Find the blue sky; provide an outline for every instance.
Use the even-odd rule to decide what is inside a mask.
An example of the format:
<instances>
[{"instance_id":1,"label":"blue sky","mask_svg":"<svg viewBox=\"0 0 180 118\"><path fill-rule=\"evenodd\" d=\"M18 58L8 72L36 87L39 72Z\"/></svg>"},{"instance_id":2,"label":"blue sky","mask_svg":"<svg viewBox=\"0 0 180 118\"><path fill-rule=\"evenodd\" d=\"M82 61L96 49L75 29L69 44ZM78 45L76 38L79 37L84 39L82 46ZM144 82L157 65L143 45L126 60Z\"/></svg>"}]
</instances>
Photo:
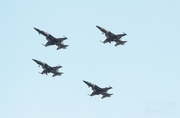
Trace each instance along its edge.
<instances>
[{"instance_id":1,"label":"blue sky","mask_svg":"<svg viewBox=\"0 0 180 118\"><path fill-rule=\"evenodd\" d=\"M145 0L147 1L137 0L133 2L129 0L123 1L116 0L106 1L84 1L80 0L74 1L51 0L37 1L34 0L28 1L15 0L17 1L1 1L1 21L1 37L0 52L1 56L0 95L0 117L3 118L57 118L64 117L69 118L73 117L80 118L102 117L107 118L111 117L122 118L179 118L180 104L179 81L180 59L179 50L180 38L179 34L180 28L180 18L179 14L180 8L180 2L177 0L163 0ZM65 36L69 38L63 43L70 46L65 50L56 50L56 46L46 47L42 46L41 43L46 43L45 37L36 32L33 27L41 29L48 32L56 37L61 37ZM116 34L126 32L127 36L123 37L122 40L129 41L123 46L114 47L114 43L110 44L102 44L99 40L104 40L105 36L95 27L97 25L103 27ZM85 85L82 80L90 81L102 87L109 86L114 87L108 92L114 94L111 98L101 99L100 96L89 97L87 94L93 91ZM61 76L52 78L50 73L48 76L39 74L42 70L37 64L32 61L32 58L43 61L53 66L60 65L64 67L59 71L65 73Z\"/></svg>"}]
</instances>

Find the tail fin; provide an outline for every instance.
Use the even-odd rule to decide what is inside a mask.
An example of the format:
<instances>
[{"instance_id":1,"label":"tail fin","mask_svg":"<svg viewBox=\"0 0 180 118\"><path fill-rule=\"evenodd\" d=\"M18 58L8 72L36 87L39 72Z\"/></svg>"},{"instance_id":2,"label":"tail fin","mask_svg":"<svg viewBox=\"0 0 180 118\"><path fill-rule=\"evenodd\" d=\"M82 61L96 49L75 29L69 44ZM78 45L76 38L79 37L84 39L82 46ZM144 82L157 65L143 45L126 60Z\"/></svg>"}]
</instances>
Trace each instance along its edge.
<instances>
[{"instance_id":1,"label":"tail fin","mask_svg":"<svg viewBox=\"0 0 180 118\"><path fill-rule=\"evenodd\" d=\"M62 48L65 49L70 45L59 45L57 49L58 50Z\"/></svg>"},{"instance_id":2,"label":"tail fin","mask_svg":"<svg viewBox=\"0 0 180 118\"><path fill-rule=\"evenodd\" d=\"M70 45L65 45L64 44L63 49L65 49Z\"/></svg>"},{"instance_id":3,"label":"tail fin","mask_svg":"<svg viewBox=\"0 0 180 118\"><path fill-rule=\"evenodd\" d=\"M119 41L121 42L116 42L115 46L122 45L123 45L128 41Z\"/></svg>"},{"instance_id":4,"label":"tail fin","mask_svg":"<svg viewBox=\"0 0 180 118\"><path fill-rule=\"evenodd\" d=\"M122 45L123 45L128 41L122 41Z\"/></svg>"},{"instance_id":5,"label":"tail fin","mask_svg":"<svg viewBox=\"0 0 180 118\"><path fill-rule=\"evenodd\" d=\"M59 76L60 76L64 73L57 72L59 73L53 73L52 77Z\"/></svg>"},{"instance_id":6,"label":"tail fin","mask_svg":"<svg viewBox=\"0 0 180 118\"><path fill-rule=\"evenodd\" d=\"M114 94L105 93L107 94L102 94L104 95L100 98L102 99L106 97L112 97L110 96Z\"/></svg>"}]
</instances>

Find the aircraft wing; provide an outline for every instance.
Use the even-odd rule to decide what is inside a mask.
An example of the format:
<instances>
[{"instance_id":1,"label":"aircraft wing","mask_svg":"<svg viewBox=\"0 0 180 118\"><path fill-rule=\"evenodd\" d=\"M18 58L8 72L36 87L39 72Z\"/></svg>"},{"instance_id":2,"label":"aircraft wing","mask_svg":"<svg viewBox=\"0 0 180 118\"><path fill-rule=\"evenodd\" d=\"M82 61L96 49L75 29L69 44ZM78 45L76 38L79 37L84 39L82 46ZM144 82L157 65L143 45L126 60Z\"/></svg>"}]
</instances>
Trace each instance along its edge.
<instances>
[{"instance_id":1,"label":"aircraft wing","mask_svg":"<svg viewBox=\"0 0 180 118\"><path fill-rule=\"evenodd\" d=\"M116 34L117 37L123 37L125 35L123 34Z\"/></svg>"},{"instance_id":2,"label":"aircraft wing","mask_svg":"<svg viewBox=\"0 0 180 118\"><path fill-rule=\"evenodd\" d=\"M48 37L53 40L57 39L56 38L50 34L48 34Z\"/></svg>"},{"instance_id":3,"label":"aircraft wing","mask_svg":"<svg viewBox=\"0 0 180 118\"><path fill-rule=\"evenodd\" d=\"M53 71L55 69L47 64L45 64L44 67L45 68L50 71Z\"/></svg>"},{"instance_id":4,"label":"aircraft wing","mask_svg":"<svg viewBox=\"0 0 180 118\"><path fill-rule=\"evenodd\" d=\"M96 89L94 90L97 91L101 92L103 89L96 85L94 85L92 89Z\"/></svg>"},{"instance_id":5,"label":"aircraft wing","mask_svg":"<svg viewBox=\"0 0 180 118\"><path fill-rule=\"evenodd\" d=\"M51 69L52 67L45 63L44 62L43 67L47 69Z\"/></svg>"},{"instance_id":6,"label":"aircraft wing","mask_svg":"<svg viewBox=\"0 0 180 118\"><path fill-rule=\"evenodd\" d=\"M63 38L56 38L57 43L60 43L67 39L68 39L68 38L64 36Z\"/></svg>"},{"instance_id":7,"label":"aircraft wing","mask_svg":"<svg viewBox=\"0 0 180 118\"><path fill-rule=\"evenodd\" d=\"M119 39L120 38L124 36L128 34L124 33L122 34L118 34L116 35Z\"/></svg>"},{"instance_id":8,"label":"aircraft wing","mask_svg":"<svg viewBox=\"0 0 180 118\"><path fill-rule=\"evenodd\" d=\"M56 41L59 43L63 42L65 39L63 38L56 38Z\"/></svg>"},{"instance_id":9,"label":"aircraft wing","mask_svg":"<svg viewBox=\"0 0 180 118\"><path fill-rule=\"evenodd\" d=\"M53 68L55 70L59 70L57 69L62 68L62 66L58 65L60 66L50 67Z\"/></svg>"},{"instance_id":10,"label":"aircraft wing","mask_svg":"<svg viewBox=\"0 0 180 118\"><path fill-rule=\"evenodd\" d=\"M113 38L117 38L117 35L116 35L109 31L108 34L108 36Z\"/></svg>"},{"instance_id":11,"label":"aircraft wing","mask_svg":"<svg viewBox=\"0 0 180 118\"><path fill-rule=\"evenodd\" d=\"M97 92L93 91L90 95L90 96L99 95Z\"/></svg>"},{"instance_id":12,"label":"aircraft wing","mask_svg":"<svg viewBox=\"0 0 180 118\"><path fill-rule=\"evenodd\" d=\"M49 40L48 41L45 45L43 44L41 44L45 46L45 47L49 46L54 45L54 42Z\"/></svg>"},{"instance_id":13,"label":"aircraft wing","mask_svg":"<svg viewBox=\"0 0 180 118\"><path fill-rule=\"evenodd\" d=\"M49 71L45 69L40 73L42 74L46 74L46 76L48 72L49 74Z\"/></svg>"},{"instance_id":14,"label":"aircraft wing","mask_svg":"<svg viewBox=\"0 0 180 118\"><path fill-rule=\"evenodd\" d=\"M105 44L105 43L109 42L110 44L112 40L110 38L106 38L104 41L100 41Z\"/></svg>"},{"instance_id":15,"label":"aircraft wing","mask_svg":"<svg viewBox=\"0 0 180 118\"><path fill-rule=\"evenodd\" d=\"M50 42L54 44L56 42L56 38L50 34L49 34L47 36L46 34L46 39L49 43Z\"/></svg>"}]
</instances>

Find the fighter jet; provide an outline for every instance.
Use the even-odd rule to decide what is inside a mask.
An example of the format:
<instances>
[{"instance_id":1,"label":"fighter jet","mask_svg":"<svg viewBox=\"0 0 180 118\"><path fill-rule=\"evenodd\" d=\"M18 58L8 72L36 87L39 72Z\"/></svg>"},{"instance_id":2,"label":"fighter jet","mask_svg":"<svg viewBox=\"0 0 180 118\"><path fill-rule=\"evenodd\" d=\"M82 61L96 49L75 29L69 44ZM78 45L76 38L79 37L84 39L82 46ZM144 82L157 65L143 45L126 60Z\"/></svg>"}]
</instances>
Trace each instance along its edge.
<instances>
[{"instance_id":1,"label":"fighter jet","mask_svg":"<svg viewBox=\"0 0 180 118\"><path fill-rule=\"evenodd\" d=\"M102 88L94 84L83 80L83 82L87 84L89 88L90 87L91 87L93 91L90 95L90 96L99 95L101 94L103 96L100 98L104 99L102 98L108 97L112 97L110 96L114 94L110 94L107 92L110 88L111 89L113 88L109 86L109 87Z\"/></svg>"},{"instance_id":2,"label":"fighter jet","mask_svg":"<svg viewBox=\"0 0 180 118\"><path fill-rule=\"evenodd\" d=\"M61 68L63 67L59 65L59 66L52 67L45 63L38 60L32 59L34 61L40 66L42 66L43 70L41 73L39 72L41 74L46 74L47 76L48 73L52 73L53 74L52 77L54 77L58 75L59 76L60 76L64 73L58 71L60 67Z\"/></svg>"},{"instance_id":3,"label":"fighter jet","mask_svg":"<svg viewBox=\"0 0 180 118\"><path fill-rule=\"evenodd\" d=\"M115 42L116 42L115 46L120 45L120 44L123 45L128 41L122 41L121 38L126 35L128 35L126 33L120 34L118 34L116 35L109 31L104 28L100 27L101 26L96 26L98 29L102 31L102 34L105 33L106 39L103 41L100 42L105 43L109 42L110 43L114 41Z\"/></svg>"},{"instance_id":4,"label":"fighter jet","mask_svg":"<svg viewBox=\"0 0 180 118\"><path fill-rule=\"evenodd\" d=\"M64 36L63 38L56 38L52 36L52 35L46 32L36 28L34 28L38 33L44 35L46 38L48 42L44 45L45 44L43 44L45 47L53 45L57 45L57 46L62 44L63 46L62 42L68 38ZM57 48L57 50L59 49L61 48ZM67 44L66 47L68 46ZM64 47L64 49L65 49L65 48Z\"/></svg>"}]
</instances>

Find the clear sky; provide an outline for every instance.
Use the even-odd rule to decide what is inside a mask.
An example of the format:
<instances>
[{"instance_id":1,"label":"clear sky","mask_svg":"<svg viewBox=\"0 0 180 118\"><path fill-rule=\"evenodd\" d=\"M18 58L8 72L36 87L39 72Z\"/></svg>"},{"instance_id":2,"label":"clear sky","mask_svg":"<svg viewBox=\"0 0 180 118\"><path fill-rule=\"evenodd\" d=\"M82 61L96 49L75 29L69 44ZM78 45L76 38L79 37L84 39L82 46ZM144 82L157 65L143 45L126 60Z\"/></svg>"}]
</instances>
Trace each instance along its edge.
<instances>
[{"instance_id":1,"label":"clear sky","mask_svg":"<svg viewBox=\"0 0 180 118\"><path fill-rule=\"evenodd\" d=\"M9 1L0 0L0 5L1 23L0 27L1 31L0 56L1 69L0 80L0 118L96 118L180 118L180 85L180 34L180 0L138 0L134 1L130 0L113 0L109 1L99 0L86 1L82 0L71 1L67 0L38 0L25 1L21 0ZM32 27L35 27L48 32L55 37L61 37L65 36L69 38L63 43L70 46L65 50L56 50L56 46L45 47L40 44L45 44L46 40L44 36L38 34ZM123 46L114 47L114 43L110 44L104 44L99 41L104 40L105 36L95 26L98 25L103 27L116 34L124 32L128 34L121 40L129 41ZM93 91L85 85L82 80L91 82L101 87L111 86L114 88L108 91L114 94L112 97L103 99L99 96L87 96ZM48 76L39 74L42 70L36 63L32 61L32 58L45 62L51 66L62 65L60 71L65 73L61 76L53 77L50 73Z\"/></svg>"}]
</instances>

